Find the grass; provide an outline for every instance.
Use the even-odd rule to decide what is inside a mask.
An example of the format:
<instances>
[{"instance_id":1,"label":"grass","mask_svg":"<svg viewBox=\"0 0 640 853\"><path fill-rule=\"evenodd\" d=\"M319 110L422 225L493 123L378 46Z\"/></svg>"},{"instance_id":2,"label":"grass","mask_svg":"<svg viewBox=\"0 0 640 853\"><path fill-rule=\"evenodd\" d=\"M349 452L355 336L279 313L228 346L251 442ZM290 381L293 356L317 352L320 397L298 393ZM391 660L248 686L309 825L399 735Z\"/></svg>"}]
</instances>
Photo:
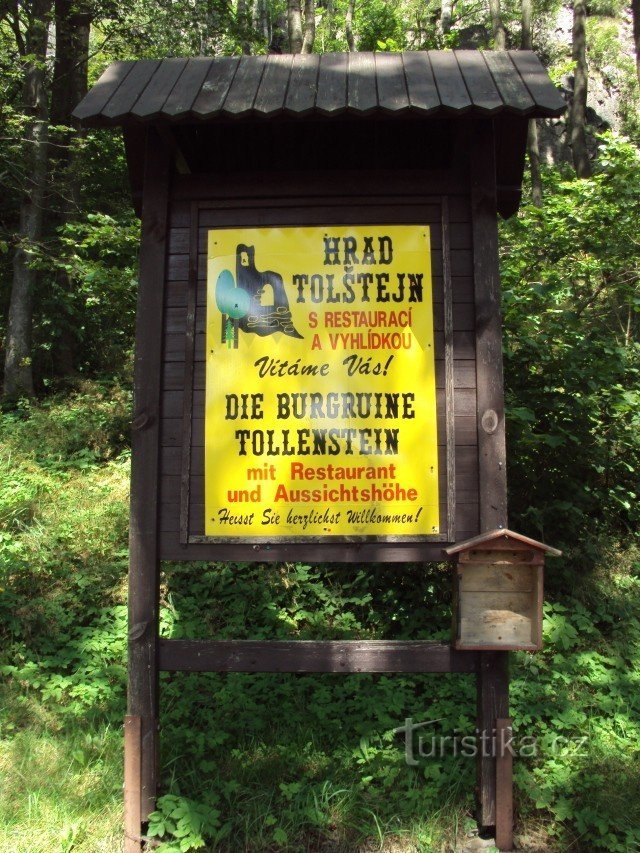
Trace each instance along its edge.
<instances>
[{"instance_id":1,"label":"grass","mask_svg":"<svg viewBox=\"0 0 640 853\"><path fill-rule=\"evenodd\" d=\"M0 853L51 851L116 851L122 849L122 721L125 709L125 671L128 455L124 438L129 399L117 388L85 386L75 393L0 420ZM162 797L151 827L164 841L163 850L196 849L200 839L207 849L238 851L441 851L458 849L472 826L474 761L449 754L406 766L402 738L392 732L407 718L436 721L437 734L474 731L474 681L466 676L180 674L162 675ZM588 573L561 561L549 572L544 651L536 655L513 655L511 698L516 734L535 736L538 753L516 761L517 832L522 850L536 851L640 850L639 758L640 728L640 554L635 544L600 542L600 563ZM174 637L335 638L447 638L451 586L447 570L435 565L321 567L293 564L166 564L162 576L162 634Z\"/></svg>"},{"instance_id":2,"label":"grass","mask_svg":"<svg viewBox=\"0 0 640 853\"><path fill-rule=\"evenodd\" d=\"M75 851L114 853L123 849L121 792L122 784L121 732L104 723L84 732L75 725L71 731L52 731L37 725L0 738L0 849L5 853L45 853Z\"/></svg>"}]
</instances>

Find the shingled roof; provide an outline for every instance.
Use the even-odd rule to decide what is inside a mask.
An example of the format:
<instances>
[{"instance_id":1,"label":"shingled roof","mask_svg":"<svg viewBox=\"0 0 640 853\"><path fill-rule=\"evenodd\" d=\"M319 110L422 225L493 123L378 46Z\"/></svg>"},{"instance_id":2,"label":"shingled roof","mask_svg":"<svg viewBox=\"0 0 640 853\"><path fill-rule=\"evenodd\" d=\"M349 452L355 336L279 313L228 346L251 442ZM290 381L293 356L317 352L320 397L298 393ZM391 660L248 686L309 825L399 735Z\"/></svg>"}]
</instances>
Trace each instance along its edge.
<instances>
[{"instance_id":1,"label":"shingled roof","mask_svg":"<svg viewBox=\"0 0 640 853\"><path fill-rule=\"evenodd\" d=\"M551 117L561 115L566 104L532 51L492 51L458 50L393 53L335 53L303 55L282 55L124 61L112 63L74 111L74 116L88 126L107 126L137 122L190 122L239 117L262 119L279 116L394 115L476 114L481 115L509 114L525 117Z\"/></svg>"}]
</instances>

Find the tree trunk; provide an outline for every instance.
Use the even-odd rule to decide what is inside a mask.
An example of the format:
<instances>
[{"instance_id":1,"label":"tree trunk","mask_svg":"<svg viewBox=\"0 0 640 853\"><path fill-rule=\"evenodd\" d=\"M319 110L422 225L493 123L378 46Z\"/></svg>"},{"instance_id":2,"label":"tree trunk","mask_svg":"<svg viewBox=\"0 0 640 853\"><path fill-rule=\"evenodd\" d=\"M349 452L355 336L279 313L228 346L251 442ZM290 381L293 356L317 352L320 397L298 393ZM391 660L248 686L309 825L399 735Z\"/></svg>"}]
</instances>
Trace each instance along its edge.
<instances>
[{"instance_id":1,"label":"tree trunk","mask_svg":"<svg viewBox=\"0 0 640 853\"><path fill-rule=\"evenodd\" d=\"M445 35L449 33L451 29L452 17L452 0L441 0L441 7L440 28L443 35Z\"/></svg>"},{"instance_id":2,"label":"tree trunk","mask_svg":"<svg viewBox=\"0 0 640 853\"><path fill-rule=\"evenodd\" d=\"M501 15L501 11L500 0L489 0L489 6L493 37L493 48L496 50L506 50L506 35Z\"/></svg>"},{"instance_id":3,"label":"tree trunk","mask_svg":"<svg viewBox=\"0 0 640 853\"><path fill-rule=\"evenodd\" d=\"M301 53L303 41L301 7L300 0L287 0L287 14L289 45L289 52L293 54Z\"/></svg>"},{"instance_id":4,"label":"tree trunk","mask_svg":"<svg viewBox=\"0 0 640 853\"><path fill-rule=\"evenodd\" d=\"M633 34L636 58L636 68L638 80L640 83L640 0L632 0L631 4L633 21Z\"/></svg>"},{"instance_id":5,"label":"tree trunk","mask_svg":"<svg viewBox=\"0 0 640 853\"><path fill-rule=\"evenodd\" d=\"M13 259L13 278L10 298L5 349L4 397L14 400L22 396L33 396L32 346L33 302L36 273L30 266L34 247L42 238L43 214L48 168L48 104L45 66L48 40L51 0L34 0L25 39L25 66L23 90L23 110L29 121L25 130L25 142L27 165L25 193L20 206L20 228L15 240L17 244Z\"/></svg>"},{"instance_id":6,"label":"tree trunk","mask_svg":"<svg viewBox=\"0 0 640 853\"><path fill-rule=\"evenodd\" d=\"M570 144L572 152L573 161L577 176L581 178L591 177L592 171L586 141L586 109L588 86L586 51L586 20L587 14L585 0L574 0L572 58L575 64L574 79L574 90L569 113Z\"/></svg>"},{"instance_id":7,"label":"tree trunk","mask_svg":"<svg viewBox=\"0 0 640 853\"><path fill-rule=\"evenodd\" d=\"M315 0L305 0L304 23L304 35L301 52L307 54L312 53L315 39Z\"/></svg>"},{"instance_id":8,"label":"tree trunk","mask_svg":"<svg viewBox=\"0 0 640 853\"><path fill-rule=\"evenodd\" d=\"M265 46L269 46L271 39L271 35L269 23L269 19L266 0L255 0L253 8L252 22L253 30L259 34Z\"/></svg>"},{"instance_id":9,"label":"tree trunk","mask_svg":"<svg viewBox=\"0 0 640 853\"><path fill-rule=\"evenodd\" d=\"M336 21L334 0L327 0L326 5L326 13L328 21L327 28L329 42L332 46L336 36Z\"/></svg>"},{"instance_id":10,"label":"tree trunk","mask_svg":"<svg viewBox=\"0 0 640 853\"><path fill-rule=\"evenodd\" d=\"M237 0L236 13L236 22L240 32L241 45L242 55L251 55L251 44L247 37L247 35L249 28L249 20L247 0Z\"/></svg>"},{"instance_id":11,"label":"tree trunk","mask_svg":"<svg viewBox=\"0 0 640 853\"><path fill-rule=\"evenodd\" d=\"M51 95L50 121L53 127L49 163L50 181L53 192L46 209L44 230L48 238L55 241L57 229L76 220L80 208L82 180L81 156L78 144L85 135L80 123L71 116L72 111L88 90L88 58L91 15L86 5L73 0L55 0L55 56ZM77 333L68 307L72 298L74 283L67 273L59 271L56 278L62 297L59 302L60 318L60 336L53 354L56 374L67 377L74 373L77 347Z\"/></svg>"},{"instance_id":12,"label":"tree trunk","mask_svg":"<svg viewBox=\"0 0 640 853\"><path fill-rule=\"evenodd\" d=\"M349 52L355 52L355 42L353 32L353 23L355 15L355 6L356 0L348 0L348 4L345 17L345 34Z\"/></svg>"},{"instance_id":13,"label":"tree trunk","mask_svg":"<svg viewBox=\"0 0 640 853\"><path fill-rule=\"evenodd\" d=\"M532 203L541 208L543 201L543 193L540 168L540 160L537 123L536 119L531 119L528 124L527 149L529 159L532 194ZM521 44L522 50L532 50L532 0L521 0L521 21L522 27Z\"/></svg>"},{"instance_id":14,"label":"tree trunk","mask_svg":"<svg viewBox=\"0 0 640 853\"><path fill-rule=\"evenodd\" d=\"M527 148L529 160L532 194L532 201L535 206L542 207L543 203L543 192L540 167L540 160L537 123L537 119L530 119L528 124L527 143Z\"/></svg>"}]
</instances>

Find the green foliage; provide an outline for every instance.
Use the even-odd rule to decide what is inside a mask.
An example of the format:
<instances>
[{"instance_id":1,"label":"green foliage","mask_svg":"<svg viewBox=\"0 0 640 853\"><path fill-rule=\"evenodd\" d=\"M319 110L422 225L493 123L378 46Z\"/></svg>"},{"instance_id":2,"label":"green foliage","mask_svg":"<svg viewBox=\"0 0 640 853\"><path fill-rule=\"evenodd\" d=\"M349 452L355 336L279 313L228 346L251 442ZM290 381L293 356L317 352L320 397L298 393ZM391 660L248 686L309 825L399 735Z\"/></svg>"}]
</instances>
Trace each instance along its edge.
<instances>
[{"instance_id":1,"label":"green foliage","mask_svg":"<svg viewBox=\"0 0 640 853\"><path fill-rule=\"evenodd\" d=\"M590 180L564 180L555 173L547 174L545 205L541 210L530 205L503 227L504 316L507 335L505 358L511 466L511 510L515 525L558 543L576 544L608 529L628 534L638 527L637 474L640 462L639 395L640 346L638 340L639 302L637 292L640 252L636 237L640 205L640 159L632 145L609 134L602 139L598 173Z\"/></svg>"},{"instance_id":2,"label":"green foliage","mask_svg":"<svg viewBox=\"0 0 640 853\"><path fill-rule=\"evenodd\" d=\"M613 17L593 17L588 19L587 44L589 59L592 69L596 69L601 76L603 85L606 91L617 92L617 108L621 121L621 128L637 145L640 141L640 88L637 75L635 57L620 48L621 30L619 3L614 2L609 9L607 3L603 4L603 10L596 13L600 16L608 15Z\"/></svg>"},{"instance_id":3,"label":"green foliage","mask_svg":"<svg viewBox=\"0 0 640 853\"><path fill-rule=\"evenodd\" d=\"M129 417L129 395L114 385L86 385L73 396L49 399L46 403L3 415L0 419L0 619L3 651L0 668L7 681L28 694L35 690L42 700L55 701L61 715L75 716L123 702L126 619L121 581L126 567L128 453L124 446ZM13 707L18 716L27 705L17 698Z\"/></svg>"},{"instance_id":4,"label":"green foliage","mask_svg":"<svg viewBox=\"0 0 640 853\"><path fill-rule=\"evenodd\" d=\"M383 0L371 0L365 5L359 9L355 27L359 38L358 47L360 51L396 51L401 50L404 43L403 27L398 3L388 3Z\"/></svg>"},{"instance_id":5,"label":"green foliage","mask_svg":"<svg viewBox=\"0 0 640 853\"><path fill-rule=\"evenodd\" d=\"M169 837L171 841L165 841L157 848L160 853L181 853L205 847L205 838L217 843L225 836L219 829L219 812L209 806L175 795L166 795L158 799L157 810L149 816L148 837Z\"/></svg>"},{"instance_id":6,"label":"green foliage","mask_svg":"<svg viewBox=\"0 0 640 853\"><path fill-rule=\"evenodd\" d=\"M133 335L137 288L137 257L139 242L139 221L130 210L116 218L103 213L88 214L81 222L69 222L60 230L56 244L57 254L40 253L37 263L43 273L39 317L34 330L43 370L47 361L47 353L54 351L59 340L65 336L73 338L76 364L79 370L90 373L122 373L123 367L129 364Z\"/></svg>"}]
</instances>

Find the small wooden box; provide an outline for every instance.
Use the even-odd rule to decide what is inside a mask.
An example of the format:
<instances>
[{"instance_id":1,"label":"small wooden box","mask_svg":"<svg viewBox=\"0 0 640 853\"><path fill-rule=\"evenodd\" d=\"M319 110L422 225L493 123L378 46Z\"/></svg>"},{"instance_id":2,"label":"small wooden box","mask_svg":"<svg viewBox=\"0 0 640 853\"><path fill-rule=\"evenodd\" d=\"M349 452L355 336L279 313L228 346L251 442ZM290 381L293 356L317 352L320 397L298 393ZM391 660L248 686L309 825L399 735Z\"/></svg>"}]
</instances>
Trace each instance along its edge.
<instances>
[{"instance_id":1,"label":"small wooden box","mask_svg":"<svg viewBox=\"0 0 640 853\"><path fill-rule=\"evenodd\" d=\"M457 650L538 650L542 645L543 577L545 554L560 555L558 550L506 529L498 529L445 549L447 555L456 559L454 580L453 644Z\"/></svg>"}]
</instances>

